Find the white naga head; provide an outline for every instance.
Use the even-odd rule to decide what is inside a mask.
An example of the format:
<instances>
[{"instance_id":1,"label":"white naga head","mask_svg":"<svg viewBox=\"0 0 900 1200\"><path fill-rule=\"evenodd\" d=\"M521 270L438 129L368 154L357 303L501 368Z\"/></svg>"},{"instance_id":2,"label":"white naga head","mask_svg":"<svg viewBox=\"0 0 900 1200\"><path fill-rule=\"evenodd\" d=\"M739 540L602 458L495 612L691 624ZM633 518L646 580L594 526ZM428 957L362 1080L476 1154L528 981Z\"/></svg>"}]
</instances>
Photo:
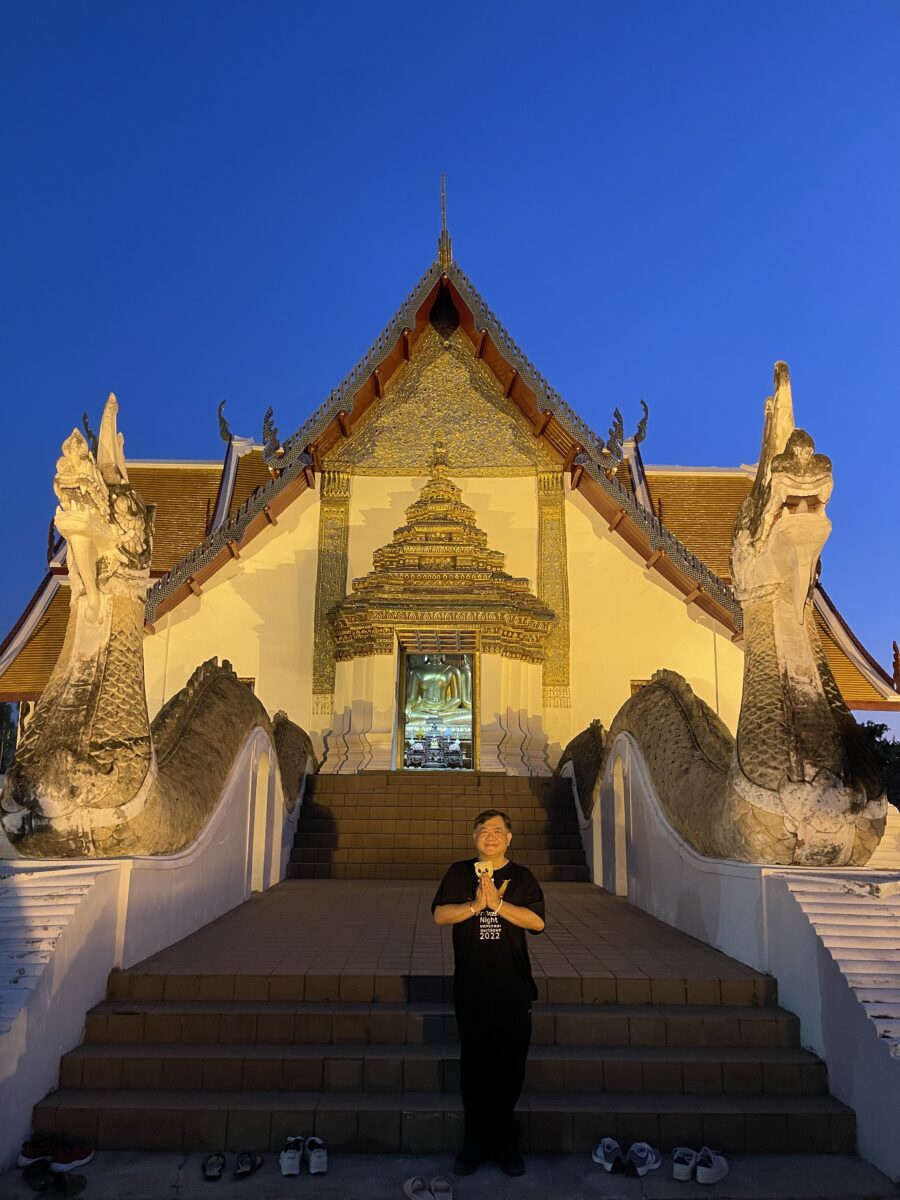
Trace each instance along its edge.
<instances>
[{"instance_id":1,"label":"white naga head","mask_svg":"<svg viewBox=\"0 0 900 1200\"><path fill-rule=\"evenodd\" d=\"M764 432L760 459L753 489L741 507L732 536L731 567L735 590L741 602L777 598L789 603L799 623L803 623L806 604L814 584L820 555L832 527L825 510L833 485L831 460L816 452L812 437L794 425L790 379L787 364L780 362L775 364L775 395L766 399Z\"/></svg>"}]
</instances>

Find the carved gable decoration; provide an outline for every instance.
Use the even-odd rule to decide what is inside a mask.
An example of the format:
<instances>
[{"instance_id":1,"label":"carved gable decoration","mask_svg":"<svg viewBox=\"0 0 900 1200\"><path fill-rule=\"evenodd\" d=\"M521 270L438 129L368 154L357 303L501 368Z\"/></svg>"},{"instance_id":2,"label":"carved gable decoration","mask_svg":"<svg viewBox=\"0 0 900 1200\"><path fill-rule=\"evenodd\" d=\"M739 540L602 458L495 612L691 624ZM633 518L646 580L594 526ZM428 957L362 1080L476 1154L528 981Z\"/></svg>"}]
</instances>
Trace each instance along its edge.
<instances>
[{"instance_id":1,"label":"carved gable decoration","mask_svg":"<svg viewBox=\"0 0 900 1200\"><path fill-rule=\"evenodd\" d=\"M376 403L347 440L326 457L327 468L361 474L430 475L435 435L438 430L446 447L447 472L459 476L490 476L531 474L559 466L531 433L528 423L506 397L490 369L478 359L467 337L458 328L445 339L430 326L417 342L412 358L392 379L381 401Z\"/></svg>"},{"instance_id":2,"label":"carved gable decoration","mask_svg":"<svg viewBox=\"0 0 900 1200\"><path fill-rule=\"evenodd\" d=\"M396 636L421 631L449 630L463 636L476 649L533 662L544 661L547 638L557 618L553 611L531 592L528 579L511 577L504 571L505 555L488 547L486 534L476 525L474 511L462 501L461 490L447 475L444 446L440 444L431 452L430 477L416 501L406 509L406 524L394 531L392 542L374 552L372 572L352 581L352 591L329 611L337 661L375 654L392 654Z\"/></svg>"}]
</instances>

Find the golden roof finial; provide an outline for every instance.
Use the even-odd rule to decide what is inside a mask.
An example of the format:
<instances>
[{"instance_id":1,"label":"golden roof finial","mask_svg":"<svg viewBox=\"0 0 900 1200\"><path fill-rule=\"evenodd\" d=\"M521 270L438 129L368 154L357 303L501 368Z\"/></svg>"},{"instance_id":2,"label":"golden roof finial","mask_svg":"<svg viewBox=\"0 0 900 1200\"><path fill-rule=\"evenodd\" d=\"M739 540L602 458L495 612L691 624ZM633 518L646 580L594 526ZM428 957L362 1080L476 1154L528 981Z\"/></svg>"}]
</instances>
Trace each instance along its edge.
<instances>
[{"instance_id":1,"label":"golden roof finial","mask_svg":"<svg viewBox=\"0 0 900 1200\"><path fill-rule=\"evenodd\" d=\"M442 223L441 232L438 245L438 262L444 268L449 267L452 261L452 243L447 229L446 210L446 197L445 174L441 175L441 201Z\"/></svg>"}]
</instances>

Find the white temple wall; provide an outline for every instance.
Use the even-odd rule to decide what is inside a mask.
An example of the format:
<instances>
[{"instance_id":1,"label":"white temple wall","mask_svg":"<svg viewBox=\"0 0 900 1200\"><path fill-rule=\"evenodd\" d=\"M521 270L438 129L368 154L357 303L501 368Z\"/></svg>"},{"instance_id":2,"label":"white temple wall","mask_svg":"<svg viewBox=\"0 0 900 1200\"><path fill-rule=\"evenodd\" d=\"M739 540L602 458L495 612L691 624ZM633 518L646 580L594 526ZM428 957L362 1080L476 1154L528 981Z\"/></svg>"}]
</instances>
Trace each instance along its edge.
<instances>
[{"instance_id":1,"label":"white temple wall","mask_svg":"<svg viewBox=\"0 0 900 1200\"><path fill-rule=\"evenodd\" d=\"M682 673L697 694L716 711L732 732L736 731L743 677L743 652L703 614L685 606L683 598L654 571L646 569L642 559L608 528L608 524L579 493L567 489L566 515L570 605L572 720L573 736L598 717L606 727L631 693L631 680L648 680L657 669L666 668Z\"/></svg>"},{"instance_id":2,"label":"white temple wall","mask_svg":"<svg viewBox=\"0 0 900 1200\"><path fill-rule=\"evenodd\" d=\"M255 692L271 715L281 708L302 728L310 729L313 629L318 543L318 492L303 492L278 518L278 522L239 549L242 556L204 583L202 595L190 597L157 621L155 633L144 638L146 681L151 718L185 683L195 668L213 655L230 661L239 677L253 679Z\"/></svg>"},{"instance_id":3,"label":"white temple wall","mask_svg":"<svg viewBox=\"0 0 900 1200\"><path fill-rule=\"evenodd\" d=\"M630 694L632 680L647 679L661 666L679 671L733 731L737 727L744 654L697 609L686 609L682 598L618 539L579 493L566 490L566 512L570 622L571 709L543 710L539 668L507 667L502 683L492 680L488 655L482 665L482 760L485 768L496 756L491 744L509 737L514 713L529 772L552 767L568 740L598 716L607 726ZM272 526L248 543L237 559L206 582L201 595L187 599L157 622L156 632L145 639L147 690L151 716L184 685L194 669L207 658L229 659L240 678L253 678L257 695L270 713L282 709L312 736L317 754L322 755L330 721L311 714L312 656L319 527L318 491L303 492ZM531 476L457 479L492 547L504 552L508 572L537 584L537 480ZM396 658L376 655L383 663L355 671L339 663L335 707L341 736L361 722L360 732L376 740L363 756L376 755L370 769L389 769L395 761ZM354 476L349 515L347 586L372 569L372 556L405 521L405 509L418 497L424 477ZM364 718L358 704L368 705L373 714Z\"/></svg>"}]
</instances>

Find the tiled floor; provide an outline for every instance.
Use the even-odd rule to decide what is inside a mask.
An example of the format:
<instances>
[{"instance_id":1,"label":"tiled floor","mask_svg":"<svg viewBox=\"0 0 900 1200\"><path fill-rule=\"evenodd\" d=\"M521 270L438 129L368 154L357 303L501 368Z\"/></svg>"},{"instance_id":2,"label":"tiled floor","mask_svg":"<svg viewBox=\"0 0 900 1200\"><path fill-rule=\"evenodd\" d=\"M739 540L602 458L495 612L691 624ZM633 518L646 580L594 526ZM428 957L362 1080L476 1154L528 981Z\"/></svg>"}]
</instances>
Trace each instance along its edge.
<instances>
[{"instance_id":1,"label":"tiled floor","mask_svg":"<svg viewBox=\"0 0 900 1200\"><path fill-rule=\"evenodd\" d=\"M429 909L436 884L416 881L288 880L243 904L187 938L131 968L129 974L243 976L312 975L394 976L403 975L450 976L454 970L450 929L436 927ZM529 939L535 977L544 999L580 1001L582 981L590 980L594 999L622 1003L754 1003L771 984L757 973L590 884L552 883L545 885L547 924L544 934Z\"/></svg>"}]
</instances>

